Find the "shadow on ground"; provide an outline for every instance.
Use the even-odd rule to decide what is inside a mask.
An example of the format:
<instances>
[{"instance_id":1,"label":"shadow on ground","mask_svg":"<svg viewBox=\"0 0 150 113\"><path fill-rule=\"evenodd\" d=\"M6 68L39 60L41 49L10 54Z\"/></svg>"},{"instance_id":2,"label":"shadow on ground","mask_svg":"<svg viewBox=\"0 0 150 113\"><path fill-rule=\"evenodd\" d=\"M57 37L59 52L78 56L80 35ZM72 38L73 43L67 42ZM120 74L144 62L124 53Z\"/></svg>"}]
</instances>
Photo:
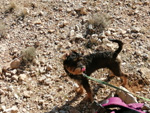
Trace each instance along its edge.
<instances>
[{"instance_id":1,"label":"shadow on ground","mask_svg":"<svg viewBox=\"0 0 150 113\"><path fill-rule=\"evenodd\" d=\"M75 95L75 97L69 101L68 101L63 105L57 108L53 108L51 111L47 112L44 113L95 113L95 108L93 107L93 103L87 102L87 101L83 99L79 104L73 107L72 104L78 100L81 96L82 95ZM96 85L94 89L93 88L94 96L97 95L99 89L103 87L100 85ZM68 95L70 93L69 91Z\"/></svg>"}]
</instances>

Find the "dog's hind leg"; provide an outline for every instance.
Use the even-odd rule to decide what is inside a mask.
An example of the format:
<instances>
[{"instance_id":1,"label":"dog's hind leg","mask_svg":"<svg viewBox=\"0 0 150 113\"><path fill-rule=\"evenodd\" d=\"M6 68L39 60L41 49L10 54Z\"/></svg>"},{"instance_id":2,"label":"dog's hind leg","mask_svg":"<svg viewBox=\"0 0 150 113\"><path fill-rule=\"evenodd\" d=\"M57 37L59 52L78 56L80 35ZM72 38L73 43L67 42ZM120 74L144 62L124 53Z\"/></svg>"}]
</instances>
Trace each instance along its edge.
<instances>
[{"instance_id":1,"label":"dog's hind leg","mask_svg":"<svg viewBox=\"0 0 150 113\"><path fill-rule=\"evenodd\" d=\"M113 63L115 64L108 68L113 72L113 74L121 78L122 82L122 85L125 86L127 85L127 74L126 74L122 72L120 67L120 63L116 62L117 63Z\"/></svg>"}]
</instances>

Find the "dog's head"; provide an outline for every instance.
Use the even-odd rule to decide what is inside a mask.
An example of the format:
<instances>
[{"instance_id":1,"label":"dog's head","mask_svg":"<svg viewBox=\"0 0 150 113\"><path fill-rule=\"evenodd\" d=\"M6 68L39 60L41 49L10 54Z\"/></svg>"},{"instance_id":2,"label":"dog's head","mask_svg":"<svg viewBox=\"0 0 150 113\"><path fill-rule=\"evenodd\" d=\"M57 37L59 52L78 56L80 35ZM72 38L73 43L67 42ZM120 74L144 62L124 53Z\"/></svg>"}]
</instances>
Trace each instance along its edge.
<instances>
[{"instance_id":1,"label":"dog's head","mask_svg":"<svg viewBox=\"0 0 150 113\"><path fill-rule=\"evenodd\" d=\"M64 61L63 65L64 63L64 68L70 73L74 75L78 75L83 74L84 71L86 71L86 68L83 62L83 56L80 54L74 51L73 50L70 54L66 54L65 57Z\"/></svg>"}]
</instances>

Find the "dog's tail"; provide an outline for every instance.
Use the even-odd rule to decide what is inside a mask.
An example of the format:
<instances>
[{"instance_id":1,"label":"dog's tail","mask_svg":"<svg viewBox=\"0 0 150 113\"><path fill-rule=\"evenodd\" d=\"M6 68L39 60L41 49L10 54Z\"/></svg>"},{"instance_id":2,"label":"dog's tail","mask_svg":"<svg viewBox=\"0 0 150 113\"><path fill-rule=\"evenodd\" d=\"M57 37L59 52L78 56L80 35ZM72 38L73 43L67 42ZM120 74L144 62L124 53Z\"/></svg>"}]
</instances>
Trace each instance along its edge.
<instances>
[{"instance_id":1,"label":"dog's tail","mask_svg":"<svg viewBox=\"0 0 150 113\"><path fill-rule=\"evenodd\" d=\"M119 47L114 53L113 56L113 58L116 58L121 51L123 47L123 42L119 40L113 39L109 39L110 41L118 43Z\"/></svg>"}]
</instances>

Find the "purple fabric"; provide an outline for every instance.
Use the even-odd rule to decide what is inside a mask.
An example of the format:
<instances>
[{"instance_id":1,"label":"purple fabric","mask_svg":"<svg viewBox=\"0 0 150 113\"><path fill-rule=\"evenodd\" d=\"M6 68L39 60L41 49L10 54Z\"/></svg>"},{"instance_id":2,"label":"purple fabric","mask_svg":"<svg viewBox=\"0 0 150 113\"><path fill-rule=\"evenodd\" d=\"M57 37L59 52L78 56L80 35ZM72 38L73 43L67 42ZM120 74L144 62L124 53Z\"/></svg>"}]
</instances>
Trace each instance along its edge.
<instances>
[{"instance_id":1,"label":"purple fabric","mask_svg":"<svg viewBox=\"0 0 150 113\"><path fill-rule=\"evenodd\" d=\"M120 98L116 97L112 97L110 98L105 101L104 102L102 105L103 107L116 105L117 106L121 106L127 108L132 109L141 113L146 113L141 110L141 109L144 104L145 103L139 103L125 104ZM115 112L110 112L113 113Z\"/></svg>"}]
</instances>

